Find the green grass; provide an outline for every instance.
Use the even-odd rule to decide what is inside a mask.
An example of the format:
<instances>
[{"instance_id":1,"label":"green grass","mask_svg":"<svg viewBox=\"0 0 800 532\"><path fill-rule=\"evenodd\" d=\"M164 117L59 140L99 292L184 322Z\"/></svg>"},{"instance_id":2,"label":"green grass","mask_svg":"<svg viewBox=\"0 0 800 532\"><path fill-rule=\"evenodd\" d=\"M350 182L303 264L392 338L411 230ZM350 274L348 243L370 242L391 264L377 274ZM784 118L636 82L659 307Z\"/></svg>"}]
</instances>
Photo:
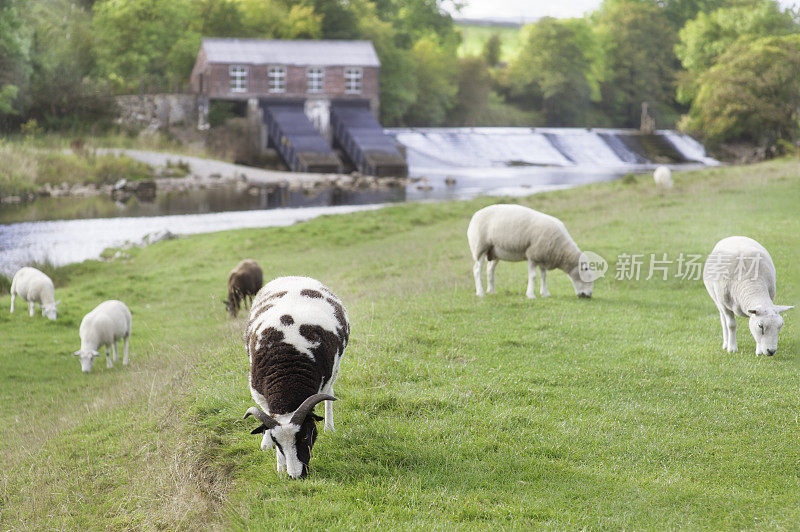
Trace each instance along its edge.
<instances>
[{"instance_id":1,"label":"green grass","mask_svg":"<svg viewBox=\"0 0 800 532\"><path fill-rule=\"evenodd\" d=\"M522 45L521 38L521 28L517 27L499 26L484 26L478 25L458 24L457 27L462 36L462 42L458 52L460 57L479 55L482 53L485 44L493 34L499 34L502 43L500 57L501 61L507 62L513 59L519 52Z\"/></svg>"},{"instance_id":2,"label":"green grass","mask_svg":"<svg viewBox=\"0 0 800 532\"><path fill-rule=\"evenodd\" d=\"M40 148L32 142L19 140L5 141L0 138L0 196L19 195L35 192L41 186L48 184L56 186L62 184L92 184L101 185L114 183L120 179L136 180L152 177L148 165L124 156L100 154L84 149L71 153L66 152L62 149Z\"/></svg>"},{"instance_id":3,"label":"green grass","mask_svg":"<svg viewBox=\"0 0 800 532\"><path fill-rule=\"evenodd\" d=\"M465 232L471 213L495 200L481 199L470 202L402 205L371 212L325 218L286 228L236 231L169 241L131 252L131 258L111 263L89 262L57 270L57 297L63 299L58 322L0 312L1 529L286 529L620 528L625 529L794 529L800 521L800 406L800 342L797 310L787 313L776 357L757 357L745 321L740 321L739 354L722 352L718 316L700 281L618 281L612 274L597 283L592 300L577 300L564 273L550 273L551 299L525 300L525 264L502 262L497 271L498 295L475 298ZM579 245L611 259L622 253L707 254L719 238L734 234L752 235L770 250L778 271L778 303L796 304L800 298L800 261L798 256L800 163L783 161L747 167L720 168L675 175L676 188L659 193L648 176L539 195L518 201L562 218ZM322 433L315 447L311 475L303 482L275 474L275 453L261 453L252 422L239 419L252 402L247 387L247 361L241 337L245 319L226 320L223 304L227 271L243 256L259 260L267 278L289 274L314 275L335 290L347 305L353 333L336 388L336 433ZM107 297L124 299L133 311L132 366L106 369L100 360L88 376L68 353L77 348L80 317Z\"/></svg>"}]
</instances>

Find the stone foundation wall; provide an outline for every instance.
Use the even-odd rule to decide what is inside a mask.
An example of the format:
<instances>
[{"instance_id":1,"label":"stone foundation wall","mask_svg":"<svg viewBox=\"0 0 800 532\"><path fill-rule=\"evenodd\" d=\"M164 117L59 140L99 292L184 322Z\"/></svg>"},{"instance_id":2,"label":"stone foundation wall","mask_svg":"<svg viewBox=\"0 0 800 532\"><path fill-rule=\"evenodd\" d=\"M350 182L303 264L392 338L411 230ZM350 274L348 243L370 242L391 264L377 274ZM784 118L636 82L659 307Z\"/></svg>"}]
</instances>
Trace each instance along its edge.
<instances>
[{"instance_id":1,"label":"stone foundation wall","mask_svg":"<svg viewBox=\"0 0 800 532\"><path fill-rule=\"evenodd\" d=\"M114 99L118 109L117 123L134 127L154 130L167 129L172 126L191 126L197 124L197 100L194 94L145 94L143 95L130 95L116 96Z\"/></svg>"}]
</instances>

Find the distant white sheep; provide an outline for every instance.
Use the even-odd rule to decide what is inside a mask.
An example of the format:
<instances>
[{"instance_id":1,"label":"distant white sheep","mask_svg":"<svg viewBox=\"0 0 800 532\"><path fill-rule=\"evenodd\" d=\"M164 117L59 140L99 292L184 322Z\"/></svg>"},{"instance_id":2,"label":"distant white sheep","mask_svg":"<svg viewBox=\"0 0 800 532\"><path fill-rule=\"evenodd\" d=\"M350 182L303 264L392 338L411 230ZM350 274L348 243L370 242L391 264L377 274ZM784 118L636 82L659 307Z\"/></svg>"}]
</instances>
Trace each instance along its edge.
<instances>
[{"instance_id":1,"label":"distant white sheep","mask_svg":"<svg viewBox=\"0 0 800 532\"><path fill-rule=\"evenodd\" d=\"M668 189L673 187L673 181L670 168L666 166L660 166L655 169L653 176L656 187Z\"/></svg>"},{"instance_id":2,"label":"distant white sheep","mask_svg":"<svg viewBox=\"0 0 800 532\"><path fill-rule=\"evenodd\" d=\"M794 307L773 304L776 291L776 271L770 255L763 246L751 238L740 236L734 236L720 240L716 245L707 259L704 267L703 280L708 292L719 311L723 337L723 348L730 352L737 352L736 330L737 326L735 315L749 318L749 328L756 342L756 354L772 356L777 350L778 334L784 322L780 314Z\"/></svg>"},{"instance_id":3,"label":"distant white sheep","mask_svg":"<svg viewBox=\"0 0 800 532\"><path fill-rule=\"evenodd\" d=\"M54 294L54 285L51 279L45 274L39 270L31 267L24 267L16 272L12 280L11 291L11 303L10 312L13 313L16 295L20 297L28 303L29 313L33 318L35 304L38 303L42 310L42 315L52 320L57 319L57 306L61 301L55 301Z\"/></svg>"},{"instance_id":4,"label":"distant white sheep","mask_svg":"<svg viewBox=\"0 0 800 532\"><path fill-rule=\"evenodd\" d=\"M592 297L594 277L588 261L571 237L563 223L556 218L520 205L499 204L482 208L473 215L467 231L468 241L474 260L473 272L477 296L481 297L485 295L480 277L484 260L488 260L487 274L487 293L495 293L494 272L499 260L514 261L528 261L528 283L526 294L527 298L535 298L534 288L537 266L541 276L540 296L550 297L546 282L546 271L557 268L567 273L571 280L576 294L580 297Z\"/></svg>"},{"instance_id":5,"label":"distant white sheep","mask_svg":"<svg viewBox=\"0 0 800 532\"><path fill-rule=\"evenodd\" d=\"M129 365L129 339L131 332L132 319L130 311L123 302L115 300L109 300L101 303L90 312L84 316L80 326L81 349L72 354L80 357L82 371L87 373L91 370L94 358L100 355L99 348L105 347L107 362L107 368L113 367L112 361L109 355L109 346L113 351L113 361L117 363L118 357L117 342L122 338L124 342L124 348L123 365Z\"/></svg>"}]
</instances>

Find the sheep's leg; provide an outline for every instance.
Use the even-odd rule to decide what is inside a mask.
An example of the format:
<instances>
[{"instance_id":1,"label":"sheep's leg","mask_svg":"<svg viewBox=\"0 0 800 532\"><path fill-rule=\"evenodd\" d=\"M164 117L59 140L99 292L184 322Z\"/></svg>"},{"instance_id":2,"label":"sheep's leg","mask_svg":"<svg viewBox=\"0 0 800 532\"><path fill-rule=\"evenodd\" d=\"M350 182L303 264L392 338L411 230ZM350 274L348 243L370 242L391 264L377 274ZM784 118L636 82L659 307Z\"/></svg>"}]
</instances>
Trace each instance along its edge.
<instances>
[{"instance_id":1,"label":"sheep's leg","mask_svg":"<svg viewBox=\"0 0 800 532\"><path fill-rule=\"evenodd\" d=\"M123 365L127 366L129 362L129 336L126 336L123 340L124 345L123 360Z\"/></svg>"},{"instance_id":2,"label":"sheep's leg","mask_svg":"<svg viewBox=\"0 0 800 532\"><path fill-rule=\"evenodd\" d=\"M113 362L116 363L118 362L118 341L114 341L112 344L113 358Z\"/></svg>"},{"instance_id":3,"label":"sheep's leg","mask_svg":"<svg viewBox=\"0 0 800 532\"><path fill-rule=\"evenodd\" d=\"M732 353L738 351L737 345L736 334L737 324L735 316L732 312L726 311L725 316L727 324L728 335L727 336L727 350Z\"/></svg>"},{"instance_id":4,"label":"sheep's leg","mask_svg":"<svg viewBox=\"0 0 800 532\"><path fill-rule=\"evenodd\" d=\"M13 313L14 311L14 307L16 295L12 290L11 297L11 303L10 312Z\"/></svg>"},{"instance_id":5,"label":"sheep's leg","mask_svg":"<svg viewBox=\"0 0 800 532\"><path fill-rule=\"evenodd\" d=\"M487 263L486 275L487 279L487 288L486 292L489 294L493 294L496 293L495 286L495 270L500 260L492 260Z\"/></svg>"},{"instance_id":6,"label":"sheep's leg","mask_svg":"<svg viewBox=\"0 0 800 532\"><path fill-rule=\"evenodd\" d=\"M718 311L719 313L722 331L723 342L722 347L723 349L727 349L728 343L728 330L726 318L725 314L723 309L718 307Z\"/></svg>"},{"instance_id":7,"label":"sheep's leg","mask_svg":"<svg viewBox=\"0 0 800 532\"><path fill-rule=\"evenodd\" d=\"M536 265L533 261L529 260L527 261L528 267L528 284L526 292L526 296L531 299L536 299L535 292L536 269Z\"/></svg>"},{"instance_id":8,"label":"sheep's leg","mask_svg":"<svg viewBox=\"0 0 800 532\"><path fill-rule=\"evenodd\" d=\"M541 279L540 280L540 293L541 297L550 297L551 295L547 286L546 277L546 270L543 266L539 266L539 271Z\"/></svg>"},{"instance_id":9,"label":"sheep's leg","mask_svg":"<svg viewBox=\"0 0 800 532\"><path fill-rule=\"evenodd\" d=\"M332 407L333 401L325 401L324 430L326 431L335 432L333 417L333 411ZM332 386L331 386L328 393L335 396Z\"/></svg>"},{"instance_id":10,"label":"sheep's leg","mask_svg":"<svg viewBox=\"0 0 800 532\"><path fill-rule=\"evenodd\" d=\"M475 282L476 292L477 297L483 297L485 294L480 278L483 261L485 260L485 254L478 257L473 266L473 274Z\"/></svg>"},{"instance_id":11,"label":"sheep's leg","mask_svg":"<svg viewBox=\"0 0 800 532\"><path fill-rule=\"evenodd\" d=\"M285 457L281 451L276 447L276 455L277 463L276 468L277 472L286 472L286 462Z\"/></svg>"},{"instance_id":12,"label":"sheep's leg","mask_svg":"<svg viewBox=\"0 0 800 532\"><path fill-rule=\"evenodd\" d=\"M110 350L108 345L105 346L105 351L107 362L107 368L111 368L114 366L113 365L110 354Z\"/></svg>"},{"instance_id":13,"label":"sheep's leg","mask_svg":"<svg viewBox=\"0 0 800 532\"><path fill-rule=\"evenodd\" d=\"M29 316L32 317L34 316L35 307L35 303L33 301L29 301L28 304L29 312Z\"/></svg>"}]
</instances>

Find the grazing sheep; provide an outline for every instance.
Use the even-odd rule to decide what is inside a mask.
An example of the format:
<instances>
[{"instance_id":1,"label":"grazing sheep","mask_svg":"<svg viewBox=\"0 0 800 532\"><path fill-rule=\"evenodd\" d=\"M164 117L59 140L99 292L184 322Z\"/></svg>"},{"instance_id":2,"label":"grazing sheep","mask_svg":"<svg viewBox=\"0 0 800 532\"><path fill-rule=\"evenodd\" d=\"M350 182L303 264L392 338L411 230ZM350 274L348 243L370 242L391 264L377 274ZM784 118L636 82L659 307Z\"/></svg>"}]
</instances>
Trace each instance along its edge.
<instances>
[{"instance_id":1,"label":"grazing sheep","mask_svg":"<svg viewBox=\"0 0 800 532\"><path fill-rule=\"evenodd\" d=\"M668 189L673 187L673 182L670 168L666 166L660 166L655 169L653 176L655 183L657 187L662 188Z\"/></svg>"},{"instance_id":2,"label":"grazing sheep","mask_svg":"<svg viewBox=\"0 0 800 532\"><path fill-rule=\"evenodd\" d=\"M737 352L736 330L737 326L735 315L749 318L749 328L756 342L756 354L772 356L777 350L778 333L783 325L783 319L780 314L794 307L773 304L776 290L776 271L770 255L764 247L751 238L740 236L732 236L719 241L707 259L704 267L703 280L709 294L719 310L723 339L723 348L730 352Z\"/></svg>"},{"instance_id":3,"label":"grazing sheep","mask_svg":"<svg viewBox=\"0 0 800 532\"><path fill-rule=\"evenodd\" d=\"M112 361L109 355L109 346L113 351L113 361L117 363L118 357L117 342L122 338L124 342L124 348L123 365L129 365L129 342L132 320L130 311L123 302L115 300L109 300L101 303L90 312L84 316L79 331L81 342L81 349L73 353L74 356L79 356L82 370L85 374L91 370L94 358L100 355L99 350L104 345L107 359L107 368L113 367Z\"/></svg>"},{"instance_id":4,"label":"grazing sheep","mask_svg":"<svg viewBox=\"0 0 800 532\"><path fill-rule=\"evenodd\" d=\"M256 295L263 285L263 274L261 268L255 260L249 259L242 260L230 273L228 280L228 297L225 303L228 311L232 317L236 316L241 305L249 297L252 304L252 297Z\"/></svg>"},{"instance_id":5,"label":"grazing sheep","mask_svg":"<svg viewBox=\"0 0 800 532\"><path fill-rule=\"evenodd\" d=\"M10 312L14 313L14 305L16 296L19 296L28 303L29 313L30 317L33 317L35 304L38 303L42 310L42 315L53 321L57 318L57 305L61 302L54 299L54 286L52 280L45 274L39 270L31 267L24 267L16 272L12 280L11 289L11 303Z\"/></svg>"},{"instance_id":6,"label":"grazing sheep","mask_svg":"<svg viewBox=\"0 0 800 532\"><path fill-rule=\"evenodd\" d=\"M537 266L541 276L540 296L550 297L546 282L546 271L557 268L567 273L571 280L576 294L580 297L592 297L594 274L588 261L570 236L562 222L556 218L520 205L500 204L486 207L476 212L470 221L467 232L469 245L474 259L473 272L477 296L482 297L484 293L480 278L484 260L488 259L487 274L487 293L495 293L494 272L499 260L514 261L528 261L528 283L526 294L527 298L535 298L534 289Z\"/></svg>"},{"instance_id":7,"label":"grazing sheep","mask_svg":"<svg viewBox=\"0 0 800 532\"><path fill-rule=\"evenodd\" d=\"M335 294L318 281L305 277L281 277L270 282L259 291L253 303L245 335L246 347L250 362L249 384L251 396L258 406L249 408L244 416L254 415L262 424L251 433L263 433L261 448L265 451L275 444L277 448L277 471L285 470L292 479L307 475L311 449L317 436L316 421L322 419L312 413L316 404L325 400L325 430L334 430L332 413L333 385L338 375L340 363L349 338L349 324L345 309Z\"/></svg>"}]
</instances>

